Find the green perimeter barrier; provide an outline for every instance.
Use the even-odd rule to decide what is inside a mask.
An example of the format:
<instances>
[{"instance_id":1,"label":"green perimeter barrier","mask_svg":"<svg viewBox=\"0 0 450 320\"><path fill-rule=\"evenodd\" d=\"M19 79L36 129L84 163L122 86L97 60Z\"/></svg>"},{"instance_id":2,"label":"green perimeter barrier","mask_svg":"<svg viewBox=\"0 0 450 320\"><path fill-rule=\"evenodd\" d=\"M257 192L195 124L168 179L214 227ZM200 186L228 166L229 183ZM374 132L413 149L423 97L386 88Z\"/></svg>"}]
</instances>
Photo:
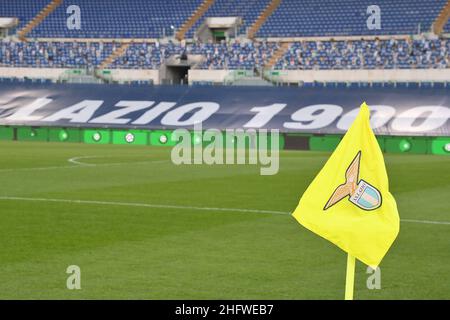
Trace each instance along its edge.
<instances>
[{"instance_id":1,"label":"green perimeter barrier","mask_svg":"<svg viewBox=\"0 0 450 320\"><path fill-rule=\"evenodd\" d=\"M149 141L151 146L173 146L177 144L177 141L172 141L172 135L173 131L169 130L155 130L150 132L150 139Z\"/></svg>"},{"instance_id":2,"label":"green perimeter barrier","mask_svg":"<svg viewBox=\"0 0 450 320\"><path fill-rule=\"evenodd\" d=\"M310 138L313 134L297 133L286 133L282 136L284 136L283 147L288 150L310 150L310 146L309 144Z\"/></svg>"},{"instance_id":3,"label":"green perimeter barrier","mask_svg":"<svg viewBox=\"0 0 450 320\"><path fill-rule=\"evenodd\" d=\"M149 132L144 130L113 130L112 133L112 143L115 144L141 145L147 145L149 142Z\"/></svg>"},{"instance_id":4,"label":"green perimeter barrier","mask_svg":"<svg viewBox=\"0 0 450 320\"><path fill-rule=\"evenodd\" d=\"M203 137L204 132L194 131L189 131L189 136L190 142L192 146L195 146L201 143L204 146L208 145L212 143L212 141L206 140L203 141L202 135ZM184 134L179 135L178 137L176 133L171 133L170 135L170 139L172 143L171 145L176 145L179 141L180 143L183 136L184 138ZM160 134L157 130L153 133L155 139L160 136ZM222 141L224 138L223 132L221 132ZM158 141L154 142L157 143L161 143ZM167 133L164 134L167 135Z\"/></svg>"},{"instance_id":5,"label":"green perimeter barrier","mask_svg":"<svg viewBox=\"0 0 450 320\"><path fill-rule=\"evenodd\" d=\"M316 136L312 135L309 140L310 150L317 151L334 151L341 140L343 136L339 135L330 135ZM382 136L376 136L376 138L381 150L384 152L386 145L386 137Z\"/></svg>"},{"instance_id":6,"label":"green perimeter barrier","mask_svg":"<svg viewBox=\"0 0 450 320\"><path fill-rule=\"evenodd\" d=\"M248 134L242 133L237 133L221 132L223 145L226 148L237 148L243 145L238 143L243 140L240 139L244 139L244 148L253 148L258 147L261 145L267 146L268 149L271 149L272 141L272 136L268 133L266 137L267 141L262 141L261 135L258 132L256 135L256 139L252 139ZM201 140L201 133L197 132L191 132L192 145L197 145ZM279 150L284 149L285 139L284 134L279 134ZM214 142L209 140L203 141L203 145L208 145ZM245 136L243 137L239 135Z\"/></svg>"},{"instance_id":7,"label":"green perimeter barrier","mask_svg":"<svg viewBox=\"0 0 450 320\"><path fill-rule=\"evenodd\" d=\"M236 134L221 131L220 133L222 140L223 146L227 148L236 148L240 146L239 141L244 138L245 142L245 148L249 148L251 146L252 140L248 134L242 133L234 133ZM215 133L210 136L201 138L205 132L190 131L190 135L191 145L197 145L202 142L203 147L214 143ZM152 144L161 145L161 143L157 139L161 134L158 132L152 132ZM285 142L285 138L283 134L279 134L279 149L283 149ZM261 139L261 135L257 133L255 141L256 144L253 147L259 146ZM267 136L267 144L268 148L271 148L271 137L269 133ZM179 140L174 134L170 137L175 140L172 145L175 145ZM239 134L242 134L246 137L240 137ZM266 142L263 143L266 145Z\"/></svg>"},{"instance_id":8,"label":"green perimeter barrier","mask_svg":"<svg viewBox=\"0 0 450 320\"><path fill-rule=\"evenodd\" d=\"M0 127L0 140L13 140L14 138L14 129L11 127Z\"/></svg>"},{"instance_id":9,"label":"green perimeter barrier","mask_svg":"<svg viewBox=\"0 0 450 320\"><path fill-rule=\"evenodd\" d=\"M162 131L158 130L151 133L152 141L152 145L168 145L173 146L177 144L177 143L181 141L181 137L184 137L184 133L177 137L177 134L169 131ZM189 131L189 134L192 147L202 143L203 146L209 145L212 142L208 141L202 141L203 132L195 131ZM165 142L167 137L170 141ZM223 133L220 134L223 136Z\"/></svg>"},{"instance_id":10,"label":"green perimeter barrier","mask_svg":"<svg viewBox=\"0 0 450 320\"><path fill-rule=\"evenodd\" d=\"M64 128L60 127L62 128L49 128L48 131L48 141L55 142L82 142L82 130L77 128Z\"/></svg>"},{"instance_id":11,"label":"green perimeter barrier","mask_svg":"<svg viewBox=\"0 0 450 320\"><path fill-rule=\"evenodd\" d=\"M134 129L130 130L110 129L90 129L55 127L0 126L0 140L39 141L72 142L83 142L93 144L127 144L161 146L175 146L178 140L172 141L173 134L173 130L142 130ZM382 152L393 153L432 154L450 155L450 137L417 137L395 136L376 136ZM302 141L303 146L315 151L333 151L339 143L342 137L341 135L315 135L299 133L279 134L279 142L280 150L284 148L286 143L285 136L291 137L294 136L303 139L308 139L306 144ZM226 132L222 132L224 147L237 148L236 136L232 139L234 135ZM190 131L192 145L198 144L201 140L201 136L198 132ZM250 138L246 137L245 147L250 148ZM268 135L268 146L271 147L270 135ZM203 141L203 145L209 145L210 141ZM256 140L259 146L260 135L258 135Z\"/></svg>"},{"instance_id":12,"label":"green perimeter barrier","mask_svg":"<svg viewBox=\"0 0 450 320\"><path fill-rule=\"evenodd\" d=\"M382 152L385 152L385 137L383 136L376 136L377 141Z\"/></svg>"},{"instance_id":13,"label":"green perimeter barrier","mask_svg":"<svg viewBox=\"0 0 450 320\"><path fill-rule=\"evenodd\" d=\"M423 154L430 153L429 149L429 145L432 138L428 137L385 137L385 151L389 153L402 153Z\"/></svg>"},{"instance_id":14,"label":"green perimeter barrier","mask_svg":"<svg viewBox=\"0 0 450 320\"><path fill-rule=\"evenodd\" d=\"M285 137L283 134L279 133L278 136L278 150L283 150L285 145ZM267 140L268 141L263 143L266 145L266 142L268 148L271 149L272 143L272 136L271 136L269 131L268 130L266 138ZM260 145L261 137L260 133L259 135L258 133L258 146Z\"/></svg>"},{"instance_id":15,"label":"green perimeter barrier","mask_svg":"<svg viewBox=\"0 0 450 320\"><path fill-rule=\"evenodd\" d=\"M450 155L450 137L437 137L433 139L432 138L430 145L430 149L432 154L445 154Z\"/></svg>"},{"instance_id":16,"label":"green perimeter barrier","mask_svg":"<svg viewBox=\"0 0 450 320\"><path fill-rule=\"evenodd\" d=\"M17 140L22 141L48 141L48 128L36 127L17 127L16 130L16 136Z\"/></svg>"},{"instance_id":17,"label":"green perimeter barrier","mask_svg":"<svg viewBox=\"0 0 450 320\"><path fill-rule=\"evenodd\" d=\"M111 142L111 135L110 130L106 129L86 129L83 134L85 143L94 144L107 144Z\"/></svg>"},{"instance_id":18,"label":"green perimeter barrier","mask_svg":"<svg viewBox=\"0 0 450 320\"><path fill-rule=\"evenodd\" d=\"M310 150L317 151L332 151L336 148L340 141L342 137L343 136L335 135L324 135L322 136L311 136L309 142Z\"/></svg>"}]
</instances>

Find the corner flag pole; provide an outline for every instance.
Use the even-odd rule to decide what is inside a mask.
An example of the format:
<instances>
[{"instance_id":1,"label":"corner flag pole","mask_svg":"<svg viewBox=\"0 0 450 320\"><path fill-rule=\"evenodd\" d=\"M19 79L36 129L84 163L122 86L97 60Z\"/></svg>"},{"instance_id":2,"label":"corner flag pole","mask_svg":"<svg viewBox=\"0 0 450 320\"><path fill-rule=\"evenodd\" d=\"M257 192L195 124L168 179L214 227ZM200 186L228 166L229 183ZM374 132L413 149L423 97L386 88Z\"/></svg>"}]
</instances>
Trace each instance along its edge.
<instances>
[{"instance_id":1,"label":"corner flag pole","mask_svg":"<svg viewBox=\"0 0 450 320\"><path fill-rule=\"evenodd\" d=\"M354 285L355 265L355 257L348 253L347 260L346 278L345 291L345 300L353 300Z\"/></svg>"}]
</instances>

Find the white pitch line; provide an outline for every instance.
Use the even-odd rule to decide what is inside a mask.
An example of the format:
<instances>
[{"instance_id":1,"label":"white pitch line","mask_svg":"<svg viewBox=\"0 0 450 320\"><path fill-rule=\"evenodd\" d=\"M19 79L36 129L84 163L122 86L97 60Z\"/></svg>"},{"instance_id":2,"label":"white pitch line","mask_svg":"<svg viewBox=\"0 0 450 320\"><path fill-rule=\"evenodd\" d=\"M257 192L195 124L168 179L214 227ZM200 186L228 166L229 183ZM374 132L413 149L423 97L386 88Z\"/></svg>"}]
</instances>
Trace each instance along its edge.
<instances>
[{"instance_id":1,"label":"white pitch line","mask_svg":"<svg viewBox=\"0 0 450 320\"><path fill-rule=\"evenodd\" d=\"M63 166L58 166L40 167L20 168L12 168L0 169L0 172L4 173L7 172L11 172L30 171L51 170L58 169L75 168L79 168L82 166L76 165L65 165Z\"/></svg>"},{"instance_id":2,"label":"white pitch line","mask_svg":"<svg viewBox=\"0 0 450 320\"><path fill-rule=\"evenodd\" d=\"M122 202L108 201L86 200L64 199L42 198L15 197L5 196L0 196L0 200L13 200L30 201L53 202L67 203L84 204L94 204L118 206L146 207L151 208L179 209L192 210L215 211L243 212L249 213L260 213L277 214L281 214L285 215L291 213L279 211L263 210L254 209L232 208L205 207L189 206L174 205L154 204L144 203Z\"/></svg>"},{"instance_id":3,"label":"white pitch line","mask_svg":"<svg viewBox=\"0 0 450 320\"><path fill-rule=\"evenodd\" d=\"M78 165L85 166L95 166L95 164L91 164L78 161L78 160L82 159L86 159L102 157L100 156L77 156L79 157L75 157L68 159L68 162Z\"/></svg>"},{"instance_id":4,"label":"white pitch line","mask_svg":"<svg viewBox=\"0 0 450 320\"><path fill-rule=\"evenodd\" d=\"M169 160L149 160L147 161L125 162L110 163L90 164L85 163L83 164L78 164L74 163L73 165L66 165L56 166L42 167L20 168L12 168L0 169L0 172L4 172L35 171L46 170L63 169L84 168L89 167L106 166L129 165L135 164L156 163L162 163L171 161Z\"/></svg>"},{"instance_id":5,"label":"white pitch line","mask_svg":"<svg viewBox=\"0 0 450 320\"><path fill-rule=\"evenodd\" d=\"M208 207L188 206L176 205L154 204L145 203L123 202L108 201L86 200L65 199L45 198L14 197L10 196L0 196L0 200L10 200L27 201L50 202L63 203L86 204L92 204L116 206L142 207L151 208L177 209L186 210L216 211L251 213L276 214L281 215L290 215L290 212L269 210L234 208ZM425 220L405 219L401 219L402 222L427 224L446 225L450 225L450 221L437 221Z\"/></svg>"},{"instance_id":6,"label":"white pitch line","mask_svg":"<svg viewBox=\"0 0 450 320\"><path fill-rule=\"evenodd\" d=\"M79 161L81 159L103 158L108 157L109 156L78 156L80 157L75 157L68 159L68 161L79 166L110 166L126 164L128 165L131 164L155 163L169 162L168 161L170 160L150 160L144 161L130 162L126 162L106 163L102 163L98 164L92 163L87 163Z\"/></svg>"},{"instance_id":7,"label":"white pitch line","mask_svg":"<svg viewBox=\"0 0 450 320\"><path fill-rule=\"evenodd\" d=\"M449 225L450 225L450 221L435 221L425 220L407 219L401 219L402 222L418 223L429 224Z\"/></svg>"}]
</instances>

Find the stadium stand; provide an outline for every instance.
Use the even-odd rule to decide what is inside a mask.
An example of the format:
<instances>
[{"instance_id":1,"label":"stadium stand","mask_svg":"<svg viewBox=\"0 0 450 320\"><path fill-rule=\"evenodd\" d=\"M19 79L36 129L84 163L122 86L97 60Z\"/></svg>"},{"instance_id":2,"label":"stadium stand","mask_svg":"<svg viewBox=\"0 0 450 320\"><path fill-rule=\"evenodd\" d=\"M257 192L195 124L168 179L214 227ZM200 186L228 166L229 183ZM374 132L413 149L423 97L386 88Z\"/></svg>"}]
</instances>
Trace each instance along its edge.
<instances>
[{"instance_id":1,"label":"stadium stand","mask_svg":"<svg viewBox=\"0 0 450 320\"><path fill-rule=\"evenodd\" d=\"M199 19L187 33L186 38L192 38L196 29L204 22L207 17L241 17L243 20L243 26L238 30L238 34L242 34L245 33L247 28L256 21L259 15L270 2L270 0L249 0L245 1L237 0L215 0L214 2L205 13L202 19Z\"/></svg>"},{"instance_id":2,"label":"stadium stand","mask_svg":"<svg viewBox=\"0 0 450 320\"><path fill-rule=\"evenodd\" d=\"M256 36L255 35L271 14L274 12L281 2L281 0L272 0L270 4L263 10L257 19L252 25L249 29L247 33L247 36L252 39Z\"/></svg>"},{"instance_id":3,"label":"stadium stand","mask_svg":"<svg viewBox=\"0 0 450 320\"><path fill-rule=\"evenodd\" d=\"M368 0L348 0L344 1L324 0L320 1L312 0L284 0L267 20L256 35L262 37L290 37L315 36L375 35L415 34L419 31L430 31L432 23L447 2L446 0L439 0L425 1L419 0L401 1L383 0L375 1L382 13L382 28L378 30L370 30L366 27L367 7L375 3Z\"/></svg>"},{"instance_id":4,"label":"stadium stand","mask_svg":"<svg viewBox=\"0 0 450 320\"><path fill-rule=\"evenodd\" d=\"M202 69L252 69L256 67L262 67L265 61L272 56L273 52L277 49L278 45L275 43L268 43L264 42L258 43L246 43L232 42L234 43L217 45L211 44L207 44L192 46L189 50L198 54L202 54L206 59L199 67Z\"/></svg>"},{"instance_id":5,"label":"stadium stand","mask_svg":"<svg viewBox=\"0 0 450 320\"><path fill-rule=\"evenodd\" d=\"M188 1L180 0L161 0L143 1L97 0L95 1L85 0L70 1L70 5L77 5L82 8L82 26L81 30L69 30L66 26L66 6L60 6L30 33L30 37L67 38L159 38L164 35L173 35L173 28L178 29L183 23L201 3L201 0L192 0ZM14 0L6 0L13 2Z\"/></svg>"},{"instance_id":6,"label":"stadium stand","mask_svg":"<svg viewBox=\"0 0 450 320\"><path fill-rule=\"evenodd\" d=\"M104 0L91 1L87 0L66 1L60 0L2 0L0 7L0 17L18 17L20 22L16 29L18 37L0 40L0 67L63 68L145 70L160 70L170 58L185 54L197 58L189 64L189 68L203 70L242 70L262 75L262 70L349 70L376 69L380 70L411 69L441 69L450 68L450 42L446 33L450 32L450 0L418 1L397 1L381 0L377 1L382 13L382 29L370 30L366 27L367 7L373 3L367 0L320 1L306 0L195 0L191 1L175 0L130 1ZM241 36L217 42L192 39L198 27L202 25L208 17L241 17L244 23L237 32ZM71 5L78 5L81 9L82 25L81 30L71 30L67 26L67 8ZM418 29L424 32L435 31L440 37L419 36ZM188 41L176 41L185 37Z\"/></svg>"},{"instance_id":7,"label":"stadium stand","mask_svg":"<svg viewBox=\"0 0 450 320\"><path fill-rule=\"evenodd\" d=\"M205 13L214 2L214 0L204 0L201 4L181 26L176 33L175 37L179 40L181 40L185 39L186 33L195 25L198 20L202 18Z\"/></svg>"},{"instance_id":8,"label":"stadium stand","mask_svg":"<svg viewBox=\"0 0 450 320\"><path fill-rule=\"evenodd\" d=\"M51 0L42 10L21 29L17 33L19 38L22 40L26 40L26 37L30 32L32 30L37 26L51 14L56 8L62 4L63 0Z\"/></svg>"},{"instance_id":9,"label":"stadium stand","mask_svg":"<svg viewBox=\"0 0 450 320\"><path fill-rule=\"evenodd\" d=\"M213 43L203 44L196 43L185 46L175 45L171 43L167 45L159 45L144 43L136 43L131 45L125 54L110 65L111 68L148 68L153 69L158 68L165 59L172 55L181 55L184 51L188 54L201 55L206 59L196 67L200 69L250 69L263 66L264 61L271 56L277 47L277 43L251 43L240 43L236 41L231 43L211 44Z\"/></svg>"},{"instance_id":10,"label":"stadium stand","mask_svg":"<svg viewBox=\"0 0 450 320\"><path fill-rule=\"evenodd\" d=\"M366 41L358 40L354 41L350 40L344 41L311 41L297 42L292 45L284 56L277 63L275 69L371 69L380 68L384 69L433 68L450 68L450 41L446 40L399 40L391 39L389 40L378 40Z\"/></svg>"},{"instance_id":11,"label":"stadium stand","mask_svg":"<svg viewBox=\"0 0 450 320\"><path fill-rule=\"evenodd\" d=\"M450 34L450 1L447 1L447 2L446 6L442 9L439 15L436 20L435 25L436 23L438 28L442 26L442 33L445 33ZM440 30L436 30L437 32L435 33L440 34L441 34Z\"/></svg>"},{"instance_id":12,"label":"stadium stand","mask_svg":"<svg viewBox=\"0 0 450 320\"><path fill-rule=\"evenodd\" d=\"M163 59L166 55L165 51L160 50L159 45L148 43L135 43L128 46L123 55L122 55L113 61L108 65L109 68L118 69L116 68L135 69L139 68L150 69L154 69L158 68L161 64Z\"/></svg>"},{"instance_id":13,"label":"stadium stand","mask_svg":"<svg viewBox=\"0 0 450 320\"><path fill-rule=\"evenodd\" d=\"M19 18L20 24L18 29L22 28L44 11L45 7L54 2L56 3L54 10L31 30L29 37L63 38L159 38L164 35L172 35L185 24L204 3L208 2L205 12L201 11L202 15L195 20L195 24L189 28L186 37L191 38L198 27L209 17L241 17L244 23L238 34L244 34L271 4L276 4L267 19L263 19L256 35L260 37L290 37L313 36L414 34L420 31L430 31L433 23L448 4L447 0L423 1L419 0L403 1L382 0L376 1L382 13L382 27L379 31L366 29L367 7L373 3L368 0L347 0L341 1L325 0L321 1L309 0L300 1L294 0L250 0L246 1L234 0L195 0L189 1L177 0L127 1L114 0L110 1L100 0L95 1L83 0L70 1L70 5L78 5L82 10L83 24L81 30L69 30L66 25L68 3L61 0L3 0L0 9L0 16L14 16ZM447 16L443 14L444 33L450 31L450 23L445 24Z\"/></svg>"},{"instance_id":14,"label":"stadium stand","mask_svg":"<svg viewBox=\"0 0 450 320\"><path fill-rule=\"evenodd\" d=\"M48 0L35 0L31 1L27 0L2 0L0 7L0 17L18 17L19 21L18 29L22 28L40 12L49 2Z\"/></svg>"},{"instance_id":15,"label":"stadium stand","mask_svg":"<svg viewBox=\"0 0 450 320\"><path fill-rule=\"evenodd\" d=\"M270 57L277 48L277 43L241 43L237 41L227 44L194 44L183 46L171 43L164 45L149 43L133 43L126 49L125 53L110 64L110 68L136 69L140 68L149 69L157 69L165 59L172 55L178 55L185 51L189 54L203 55L205 59L198 67L202 69L252 69L257 66L262 66L265 60ZM97 66L121 44L111 42L25 42L4 41L0 43L0 66L7 67L52 67L56 68L67 67L82 67Z\"/></svg>"},{"instance_id":16,"label":"stadium stand","mask_svg":"<svg viewBox=\"0 0 450 320\"><path fill-rule=\"evenodd\" d=\"M384 69L431 68L450 68L450 40L399 40L391 39L387 40L308 41L292 43L285 55L275 64L275 69L371 69L380 68ZM179 55L185 50L187 54L202 55L205 60L196 67L203 69L251 69L262 66L280 46L274 42L263 42L259 43L234 41L229 43L213 44L191 44L184 46L172 43L161 45L157 43L133 43L126 49L125 53L110 64L109 68L139 69L157 69L170 55ZM37 67L66 67L97 66L120 45L113 42L24 42L2 41L0 45L0 65L14 67L20 66Z\"/></svg>"},{"instance_id":17,"label":"stadium stand","mask_svg":"<svg viewBox=\"0 0 450 320\"><path fill-rule=\"evenodd\" d=\"M32 67L69 68L94 67L100 64L113 50L116 44L108 42L107 43L99 42L95 43L85 42L25 42L3 41L0 44L0 66L5 67Z\"/></svg>"}]
</instances>

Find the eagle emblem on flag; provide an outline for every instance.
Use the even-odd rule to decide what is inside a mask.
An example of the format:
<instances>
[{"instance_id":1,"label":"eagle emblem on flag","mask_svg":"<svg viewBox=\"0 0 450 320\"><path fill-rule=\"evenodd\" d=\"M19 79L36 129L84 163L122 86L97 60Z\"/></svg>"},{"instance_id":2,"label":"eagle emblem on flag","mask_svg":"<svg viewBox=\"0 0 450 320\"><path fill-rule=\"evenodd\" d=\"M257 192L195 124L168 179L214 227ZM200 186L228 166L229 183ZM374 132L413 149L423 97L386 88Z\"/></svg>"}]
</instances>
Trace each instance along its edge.
<instances>
[{"instance_id":1,"label":"eagle emblem on flag","mask_svg":"<svg viewBox=\"0 0 450 320\"><path fill-rule=\"evenodd\" d=\"M378 189L362 179L359 181L359 172L361 156L361 151L359 151L347 169L345 175L345 182L337 187L325 205L324 210L326 210L348 196L348 200L360 208L368 211L376 209L380 207L382 202L382 197Z\"/></svg>"}]
</instances>

